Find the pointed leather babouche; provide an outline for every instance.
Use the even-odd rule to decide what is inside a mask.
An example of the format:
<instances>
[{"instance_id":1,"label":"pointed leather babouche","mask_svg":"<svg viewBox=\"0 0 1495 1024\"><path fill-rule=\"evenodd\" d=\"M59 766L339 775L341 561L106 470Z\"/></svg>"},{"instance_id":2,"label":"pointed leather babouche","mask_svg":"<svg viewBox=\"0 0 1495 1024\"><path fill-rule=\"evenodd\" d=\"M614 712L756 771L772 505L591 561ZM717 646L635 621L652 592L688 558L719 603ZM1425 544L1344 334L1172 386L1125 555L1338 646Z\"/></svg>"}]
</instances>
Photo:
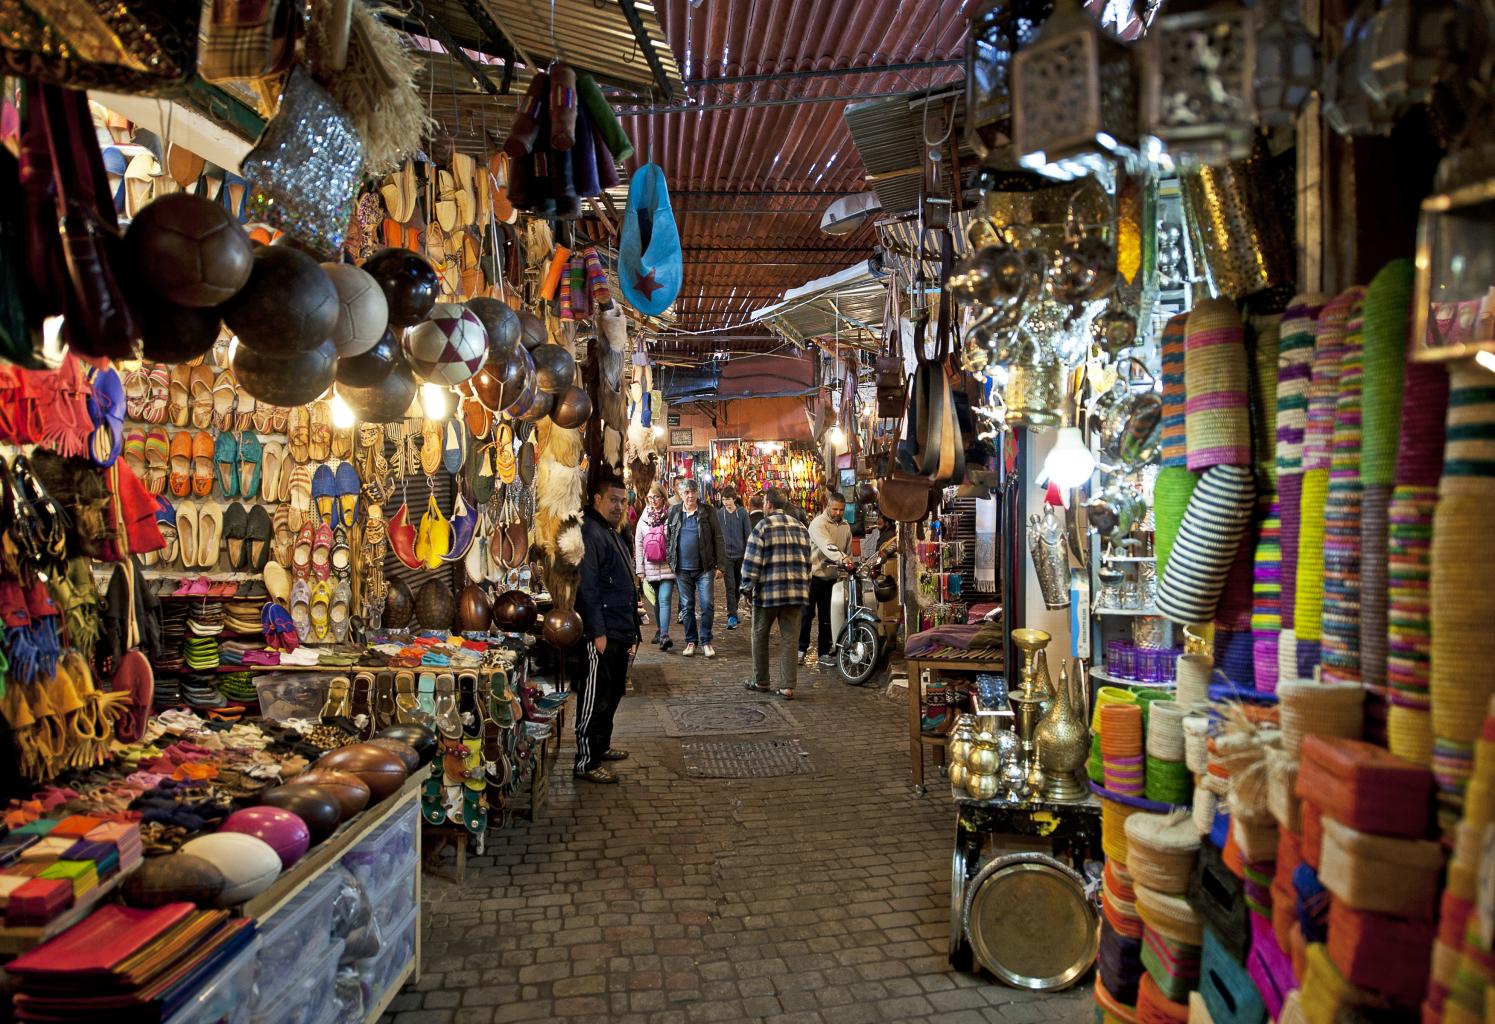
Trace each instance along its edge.
<instances>
[{"instance_id":1,"label":"pointed leather babouche","mask_svg":"<svg viewBox=\"0 0 1495 1024\"><path fill-rule=\"evenodd\" d=\"M631 178L629 195L620 242L618 267L620 284L627 300L638 310L647 315L659 315L669 307L679 292L683 275L681 243L670 204L663 170L657 165L649 163L636 170Z\"/></svg>"}]
</instances>

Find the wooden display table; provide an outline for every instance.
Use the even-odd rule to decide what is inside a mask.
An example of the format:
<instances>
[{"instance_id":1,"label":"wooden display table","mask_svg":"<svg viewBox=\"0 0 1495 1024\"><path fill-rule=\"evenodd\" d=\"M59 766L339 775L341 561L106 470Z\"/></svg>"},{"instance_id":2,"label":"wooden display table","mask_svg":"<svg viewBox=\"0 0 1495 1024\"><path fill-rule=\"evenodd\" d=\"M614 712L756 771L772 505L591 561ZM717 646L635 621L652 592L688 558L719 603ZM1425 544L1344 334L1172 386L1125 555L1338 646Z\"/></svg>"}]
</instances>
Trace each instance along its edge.
<instances>
[{"instance_id":1,"label":"wooden display table","mask_svg":"<svg viewBox=\"0 0 1495 1024\"><path fill-rule=\"evenodd\" d=\"M924 704L923 693L923 673L957 672L974 674L1003 672L1003 658L1000 650L977 649L968 656L948 653L936 653L925 656L905 656L908 678L908 710L912 779L915 793L922 796L925 792L923 755L925 747L934 747L936 762L943 774L945 767L945 752L946 736L942 734L925 734L922 729Z\"/></svg>"}]
</instances>

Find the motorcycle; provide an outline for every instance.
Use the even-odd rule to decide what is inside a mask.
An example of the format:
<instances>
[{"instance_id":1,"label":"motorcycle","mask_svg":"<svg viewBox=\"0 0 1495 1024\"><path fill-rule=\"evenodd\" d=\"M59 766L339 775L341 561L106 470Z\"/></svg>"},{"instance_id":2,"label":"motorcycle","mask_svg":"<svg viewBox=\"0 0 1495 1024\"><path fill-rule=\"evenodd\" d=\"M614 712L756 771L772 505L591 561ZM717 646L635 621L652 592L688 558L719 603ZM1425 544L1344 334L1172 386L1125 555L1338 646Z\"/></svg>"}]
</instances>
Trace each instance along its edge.
<instances>
[{"instance_id":1,"label":"motorcycle","mask_svg":"<svg viewBox=\"0 0 1495 1024\"><path fill-rule=\"evenodd\" d=\"M851 567L837 582L832 604L832 618L835 640L830 653L838 673L846 685L863 686L873 675L891 648L896 637L897 621L885 622L879 614L879 604L892 599L897 593L896 581L884 574L872 571L874 566L880 566L888 553L886 547Z\"/></svg>"}]
</instances>

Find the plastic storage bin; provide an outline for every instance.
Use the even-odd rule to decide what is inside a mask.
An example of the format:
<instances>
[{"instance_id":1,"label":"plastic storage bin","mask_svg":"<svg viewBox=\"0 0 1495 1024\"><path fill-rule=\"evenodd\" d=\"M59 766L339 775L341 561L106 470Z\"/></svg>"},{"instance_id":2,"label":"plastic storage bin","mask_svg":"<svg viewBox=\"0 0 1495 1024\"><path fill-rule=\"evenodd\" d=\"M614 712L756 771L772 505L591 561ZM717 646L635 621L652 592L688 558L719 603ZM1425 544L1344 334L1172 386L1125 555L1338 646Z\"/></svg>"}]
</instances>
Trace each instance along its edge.
<instances>
[{"instance_id":1,"label":"plastic storage bin","mask_svg":"<svg viewBox=\"0 0 1495 1024\"><path fill-rule=\"evenodd\" d=\"M338 881L334 873L329 872L316 879L268 920L262 929L256 972L256 989L259 996L272 995L284 988L306 964L318 960L330 943Z\"/></svg>"},{"instance_id":2,"label":"plastic storage bin","mask_svg":"<svg viewBox=\"0 0 1495 1024\"><path fill-rule=\"evenodd\" d=\"M382 934L387 934L402 921L414 905L414 869L395 873L381 883L383 888L366 890L372 911Z\"/></svg>"},{"instance_id":3,"label":"plastic storage bin","mask_svg":"<svg viewBox=\"0 0 1495 1024\"><path fill-rule=\"evenodd\" d=\"M258 943L257 938L244 950L237 954L213 975L194 997L169 1018L167 1024L249 1024L250 1018Z\"/></svg>"},{"instance_id":4,"label":"plastic storage bin","mask_svg":"<svg viewBox=\"0 0 1495 1024\"><path fill-rule=\"evenodd\" d=\"M316 720L325 701L331 676L324 674L310 673L272 672L254 676L254 682L259 699L261 716L281 723L297 718Z\"/></svg>"},{"instance_id":5,"label":"plastic storage bin","mask_svg":"<svg viewBox=\"0 0 1495 1024\"><path fill-rule=\"evenodd\" d=\"M413 956L418 926L418 907L412 907L405 917L390 931L385 934L383 947L377 955L357 964L363 982L365 1008L377 1007Z\"/></svg>"},{"instance_id":6,"label":"plastic storage bin","mask_svg":"<svg viewBox=\"0 0 1495 1024\"><path fill-rule=\"evenodd\" d=\"M413 875L416 865L417 837L419 826L419 804L411 803L405 810L387 820L343 857L340 862L353 874L369 893L380 891L396 874Z\"/></svg>"},{"instance_id":7,"label":"plastic storage bin","mask_svg":"<svg viewBox=\"0 0 1495 1024\"><path fill-rule=\"evenodd\" d=\"M316 1024L335 1016L337 1011L334 989L335 977L344 942L337 940L328 945L323 955L285 979L283 985L268 992L261 987L251 1024Z\"/></svg>"}]
</instances>

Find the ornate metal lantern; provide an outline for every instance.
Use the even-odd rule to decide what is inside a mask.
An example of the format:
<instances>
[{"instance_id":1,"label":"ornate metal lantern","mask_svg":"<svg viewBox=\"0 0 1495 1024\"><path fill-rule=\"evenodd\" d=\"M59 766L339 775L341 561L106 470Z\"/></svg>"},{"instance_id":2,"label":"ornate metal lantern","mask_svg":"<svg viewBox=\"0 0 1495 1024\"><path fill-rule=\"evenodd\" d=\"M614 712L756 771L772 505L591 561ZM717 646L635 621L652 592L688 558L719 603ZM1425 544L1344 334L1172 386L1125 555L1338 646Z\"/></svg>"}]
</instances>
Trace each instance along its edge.
<instances>
[{"instance_id":1,"label":"ornate metal lantern","mask_svg":"<svg viewBox=\"0 0 1495 1024\"><path fill-rule=\"evenodd\" d=\"M1063 181L1105 170L1114 157L1135 151L1137 140L1137 78L1132 51L1106 34L1078 0L1057 0L1054 11L1034 43L1015 54L1011 67L1014 148L1021 166Z\"/></svg>"},{"instance_id":2,"label":"ornate metal lantern","mask_svg":"<svg viewBox=\"0 0 1495 1024\"><path fill-rule=\"evenodd\" d=\"M1256 34L1256 71L1255 84L1258 121L1265 126L1290 125L1313 90L1318 87L1320 80L1319 54L1315 39L1303 23L1298 0L1266 0L1258 11L1261 17Z\"/></svg>"},{"instance_id":3,"label":"ornate metal lantern","mask_svg":"<svg viewBox=\"0 0 1495 1024\"><path fill-rule=\"evenodd\" d=\"M1345 25L1343 46L1337 58L1325 68L1322 87L1323 102L1322 115L1333 129L1342 135L1389 134L1393 121L1393 111L1373 97L1363 84L1370 72L1369 27L1377 5L1376 0L1366 0Z\"/></svg>"},{"instance_id":4,"label":"ornate metal lantern","mask_svg":"<svg viewBox=\"0 0 1495 1024\"><path fill-rule=\"evenodd\" d=\"M1218 164L1250 155L1254 131L1255 35L1256 19L1240 0L1174 0L1153 23L1142 44L1143 135L1148 139L1148 156L1165 164Z\"/></svg>"},{"instance_id":5,"label":"ornate metal lantern","mask_svg":"<svg viewBox=\"0 0 1495 1024\"><path fill-rule=\"evenodd\" d=\"M1473 17L1470 7L1455 0L1382 0L1380 9L1370 18L1366 35L1367 71L1361 83L1371 98L1396 111L1431 101L1435 87L1461 71L1471 35Z\"/></svg>"}]
</instances>

